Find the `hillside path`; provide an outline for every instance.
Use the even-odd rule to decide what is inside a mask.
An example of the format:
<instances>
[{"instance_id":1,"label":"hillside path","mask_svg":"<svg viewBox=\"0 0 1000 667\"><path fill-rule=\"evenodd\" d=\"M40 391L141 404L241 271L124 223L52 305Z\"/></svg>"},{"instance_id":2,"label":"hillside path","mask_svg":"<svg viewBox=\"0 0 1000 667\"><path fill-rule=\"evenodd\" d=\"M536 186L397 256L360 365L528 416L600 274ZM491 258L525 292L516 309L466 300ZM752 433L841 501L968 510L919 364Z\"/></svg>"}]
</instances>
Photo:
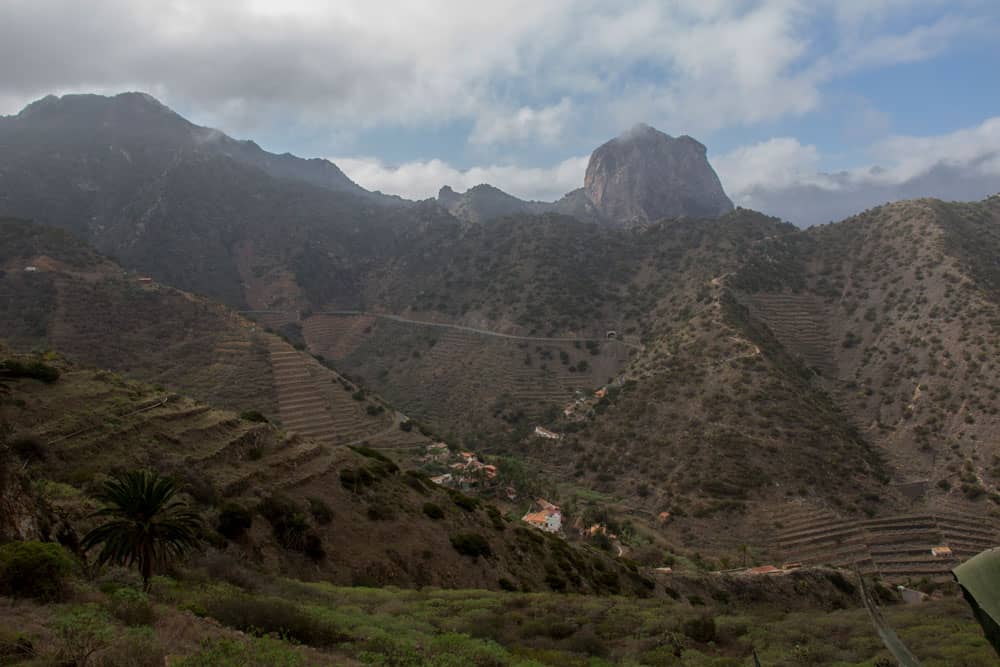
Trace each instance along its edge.
<instances>
[{"instance_id":1,"label":"hillside path","mask_svg":"<svg viewBox=\"0 0 1000 667\"><path fill-rule=\"evenodd\" d=\"M450 329L482 335L514 340L545 342L599 342L603 343L616 342L628 347L642 351L645 347L639 343L629 342L621 339L554 337L520 336L455 324L434 322L412 319L397 315L379 313L367 311L345 310L338 310L334 311L321 311L314 314L346 316L369 316L403 323Z\"/></svg>"}]
</instances>

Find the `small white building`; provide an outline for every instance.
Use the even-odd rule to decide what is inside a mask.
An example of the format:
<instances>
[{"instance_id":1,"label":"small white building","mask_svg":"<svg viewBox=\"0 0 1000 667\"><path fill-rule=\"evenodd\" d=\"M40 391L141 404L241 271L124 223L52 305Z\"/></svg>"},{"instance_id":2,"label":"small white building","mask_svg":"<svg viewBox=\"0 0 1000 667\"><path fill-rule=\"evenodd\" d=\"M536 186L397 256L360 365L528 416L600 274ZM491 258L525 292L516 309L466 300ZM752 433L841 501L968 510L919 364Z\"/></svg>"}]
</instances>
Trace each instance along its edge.
<instances>
[{"instance_id":1,"label":"small white building","mask_svg":"<svg viewBox=\"0 0 1000 667\"><path fill-rule=\"evenodd\" d=\"M536 426L534 430L534 435L542 438L554 440L560 440L562 437L562 435L554 432L541 426Z\"/></svg>"},{"instance_id":2,"label":"small white building","mask_svg":"<svg viewBox=\"0 0 1000 667\"><path fill-rule=\"evenodd\" d=\"M30 265L24 267L24 271L27 272L38 272L39 270L37 266Z\"/></svg>"}]
</instances>

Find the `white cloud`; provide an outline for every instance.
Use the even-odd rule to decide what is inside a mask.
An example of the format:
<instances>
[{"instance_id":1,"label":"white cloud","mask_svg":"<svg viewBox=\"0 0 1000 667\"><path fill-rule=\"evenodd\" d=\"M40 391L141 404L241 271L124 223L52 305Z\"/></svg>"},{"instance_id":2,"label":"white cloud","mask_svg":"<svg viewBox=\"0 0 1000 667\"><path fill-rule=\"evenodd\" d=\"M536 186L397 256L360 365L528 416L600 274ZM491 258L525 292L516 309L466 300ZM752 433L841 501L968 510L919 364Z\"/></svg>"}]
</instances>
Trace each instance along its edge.
<instances>
[{"instance_id":1,"label":"white cloud","mask_svg":"<svg viewBox=\"0 0 1000 667\"><path fill-rule=\"evenodd\" d=\"M849 70L929 57L977 25L960 16L922 23L898 34L888 26L893 15L911 14L919 3L894 0L836 2L825 0L626 0L610 4L601 0L508 0L486 3L457 3L449 0L338 2L315 0L282 1L164 0L160 2L49 0L6 0L0 36L0 99L19 100L51 92L134 88L155 91L173 106L193 108L231 130L296 121L335 131L392 125L417 128L458 121L472 126L469 141L477 145L532 142L554 144L585 130L597 136L610 136L642 119L673 133L705 131L806 113L821 105L823 84ZM819 44L809 32L817 22L835 24L833 39ZM947 5L933 1L959 15L976 0L957 0Z\"/></svg>"},{"instance_id":2,"label":"white cloud","mask_svg":"<svg viewBox=\"0 0 1000 667\"><path fill-rule=\"evenodd\" d=\"M458 169L441 160L417 161L394 166L387 166L376 158L366 157L341 157L331 158L350 178L365 188L399 195L412 199L423 199L436 196L442 185L448 185L460 192L483 183L488 183L520 198L531 200L554 201L569 191L582 187L588 156L570 158L548 168L524 168L506 165L479 166L463 170Z\"/></svg>"},{"instance_id":3,"label":"white cloud","mask_svg":"<svg viewBox=\"0 0 1000 667\"><path fill-rule=\"evenodd\" d=\"M522 107L514 111L500 112L487 110L479 115L469 139L475 144L518 143L536 140L546 144L553 144L561 138L565 131L573 111L572 104L569 98L564 98L557 104L540 108Z\"/></svg>"},{"instance_id":4,"label":"white cloud","mask_svg":"<svg viewBox=\"0 0 1000 667\"><path fill-rule=\"evenodd\" d=\"M951 200L975 200L1000 191L1000 117L993 117L976 126L937 136L895 136L874 144L870 150L872 164L833 174L817 172L822 157L814 146L801 144L793 138L782 137L740 148L712 160L723 183L735 203L806 225L836 220L883 202L918 197L934 197Z\"/></svg>"},{"instance_id":5,"label":"white cloud","mask_svg":"<svg viewBox=\"0 0 1000 667\"><path fill-rule=\"evenodd\" d=\"M736 200L745 200L747 193L757 187L778 188L809 182L823 181L816 173L820 163L819 151L812 145L802 145L796 138L780 137L739 148L711 160L728 194Z\"/></svg>"}]
</instances>

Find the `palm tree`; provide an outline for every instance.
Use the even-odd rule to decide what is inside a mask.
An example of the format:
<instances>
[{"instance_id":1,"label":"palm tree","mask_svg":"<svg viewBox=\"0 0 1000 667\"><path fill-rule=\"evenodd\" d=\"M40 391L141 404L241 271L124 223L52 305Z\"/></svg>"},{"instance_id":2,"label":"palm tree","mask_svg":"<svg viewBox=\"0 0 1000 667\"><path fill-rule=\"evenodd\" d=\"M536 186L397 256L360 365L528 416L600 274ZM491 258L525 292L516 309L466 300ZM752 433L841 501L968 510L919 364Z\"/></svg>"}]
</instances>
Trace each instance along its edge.
<instances>
[{"instance_id":1,"label":"palm tree","mask_svg":"<svg viewBox=\"0 0 1000 667\"><path fill-rule=\"evenodd\" d=\"M154 566L161 565L173 557L178 557L188 550L197 546L201 521L198 515L188 510L182 502L174 499L178 488L172 480L150 471L133 471L118 475L106 482L97 497L108 506L91 515L109 520L90 531L84 538L82 545L85 550L102 544L98 564L137 565L143 580L144 590L148 591Z\"/></svg>"}]
</instances>

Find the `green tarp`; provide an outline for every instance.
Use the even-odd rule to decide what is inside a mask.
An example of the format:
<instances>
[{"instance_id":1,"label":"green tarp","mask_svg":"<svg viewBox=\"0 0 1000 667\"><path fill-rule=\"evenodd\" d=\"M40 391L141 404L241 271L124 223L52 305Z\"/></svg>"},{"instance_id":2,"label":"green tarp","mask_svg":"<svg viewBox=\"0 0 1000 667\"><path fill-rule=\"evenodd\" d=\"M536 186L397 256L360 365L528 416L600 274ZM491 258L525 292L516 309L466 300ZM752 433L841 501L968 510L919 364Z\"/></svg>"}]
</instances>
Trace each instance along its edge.
<instances>
[{"instance_id":1,"label":"green tarp","mask_svg":"<svg viewBox=\"0 0 1000 667\"><path fill-rule=\"evenodd\" d=\"M954 568L953 573L960 586L967 601L970 605L986 636L986 637L1000 656L1000 547L983 552Z\"/></svg>"}]
</instances>

